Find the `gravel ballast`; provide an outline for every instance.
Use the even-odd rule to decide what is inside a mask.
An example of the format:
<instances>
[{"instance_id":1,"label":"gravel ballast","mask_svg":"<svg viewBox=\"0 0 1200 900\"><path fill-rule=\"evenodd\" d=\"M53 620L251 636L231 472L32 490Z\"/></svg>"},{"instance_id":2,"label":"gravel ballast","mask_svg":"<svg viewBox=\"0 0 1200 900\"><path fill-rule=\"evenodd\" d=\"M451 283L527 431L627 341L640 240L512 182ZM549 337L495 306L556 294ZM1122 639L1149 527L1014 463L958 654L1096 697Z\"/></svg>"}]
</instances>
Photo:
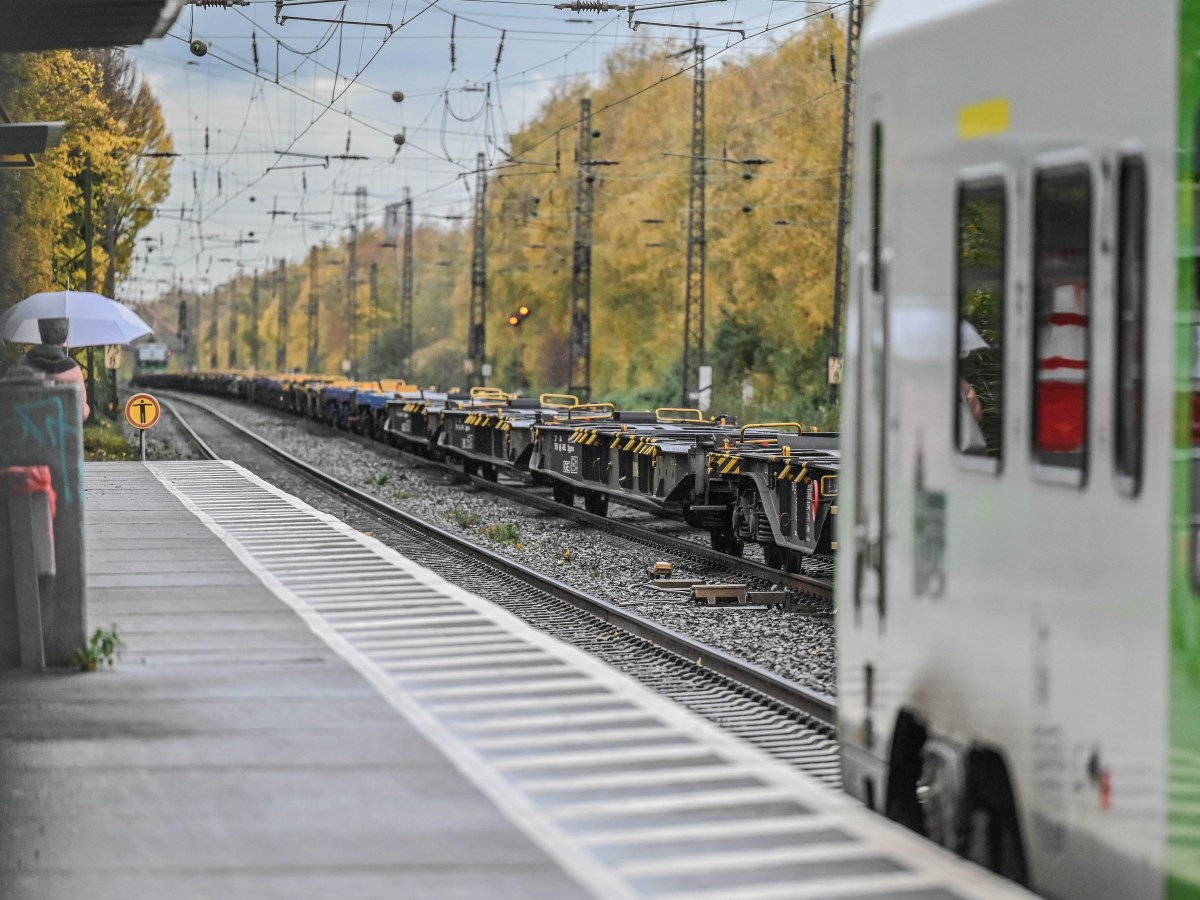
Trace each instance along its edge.
<instances>
[{"instance_id":1,"label":"gravel ballast","mask_svg":"<svg viewBox=\"0 0 1200 900\"><path fill-rule=\"evenodd\" d=\"M198 399L297 457L350 484L370 492L407 513L496 549L524 564L550 574L576 588L632 609L709 645L752 662L811 688L834 695L836 663L833 620L775 608L698 606L682 595L651 586L647 568L661 560L674 565L672 577L700 579L710 583L747 583L747 579L600 530L495 496L445 472L416 462L386 446L311 421L229 399L197 395ZM611 514L667 529L673 534L705 541L705 532L614 505ZM161 445L148 448L148 458L191 458L192 453L178 433L164 434ZM751 589L764 589L767 583L750 581ZM178 410L186 417L188 405L181 403Z\"/></svg>"}]
</instances>

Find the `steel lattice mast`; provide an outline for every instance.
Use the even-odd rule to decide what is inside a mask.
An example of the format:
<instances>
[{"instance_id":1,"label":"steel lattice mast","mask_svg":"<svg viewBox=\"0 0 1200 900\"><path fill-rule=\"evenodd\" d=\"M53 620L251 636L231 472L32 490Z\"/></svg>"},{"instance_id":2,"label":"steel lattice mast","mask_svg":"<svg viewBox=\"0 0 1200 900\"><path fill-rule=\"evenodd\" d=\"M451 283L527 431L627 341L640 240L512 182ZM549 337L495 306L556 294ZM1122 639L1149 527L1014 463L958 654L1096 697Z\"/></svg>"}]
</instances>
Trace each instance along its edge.
<instances>
[{"instance_id":1,"label":"steel lattice mast","mask_svg":"<svg viewBox=\"0 0 1200 900\"><path fill-rule=\"evenodd\" d=\"M276 351L276 370L281 373L287 371L287 350L289 327L289 302L287 292L287 278L286 261L280 257L276 286L278 297L278 329Z\"/></svg>"},{"instance_id":2,"label":"steel lattice mast","mask_svg":"<svg viewBox=\"0 0 1200 900\"><path fill-rule=\"evenodd\" d=\"M375 375L377 350L376 349L379 314L378 264L372 261L369 268L368 281L369 285L370 317L368 325L367 370L369 375Z\"/></svg>"},{"instance_id":3,"label":"steel lattice mast","mask_svg":"<svg viewBox=\"0 0 1200 900\"><path fill-rule=\"evenodd\" d=\"M403 264L401 286L400 325L403 372L406 378L412 378L413 328L413 220L412 201L406 187L404 201L404 229Z\"/></svg>"},{"instance_id":4,"label":"steel lattice mast","mask_svg":"<svg viewBox=\"0 0 1200 900\"><path fill-rule=\"evenodd\" d=\"M249 334L250 365L252 370L257 370L259 363L260 342L259 337L259 277L258 270L254 269L251 291L250 336Z\"/></svg>"},{"instance_id":5,"label":"steel lattice mast","mask_svg":"<svg viewBox=\"0 0 1200 900\"><path fill-rule=\"evenodd\" d=\"M470 380L476 384L483 384L486 380L483 375L483 366L486 360L486 289L487 267L486 242L486 198L487 178L484 153L478 153L477 158L477 182L474 209L470 310L468 345L469 372Z\"/></svg>"},{"instance_id":6,"label":"steel lattice mast","mask_svg":"<svg viewBox=\"0 0 1200 900\"><path fill-rule=\"evenodd\" d=\"M349 375L353 379L357 377L358 315L357 300L357 258L356 251L358 227L354 222L349 225L350 234L348 248L348 264L346 282L347 297L345 306L347 319L347 340L346 357L350 363Z\"/></svg>"},{"instance_id":7,"label":"steel lattice mast","mask_svg":"<svg viewBox=\"0 0 1200 900\"><path fill-rule=\"evenodd\" d=\"M310 257L310 282L309 299L307 307L307 333L306 346L307 350L306 365L307 371L314 374L319 372L319 329L318 325L319 315L318 280L319 261L318 256L318 247L314 245L311 250Z\"/></svg>"},{"instance_id":8,"label":"steel lattice mast","mask_svg":"<svg viewBox=\"0 0 1200 900\"><path fill-rule=\"evenodd\" d=\"M209 368L214 371L219 367L218 354L218 335L219 287L214 287L211 302L208 328Z\"/></svg>"},{"instance_id":9,"label":"steel lattice mast","mask_svg":"<svg viewBox=\"0 0 1200 900\"><path fill-rule=\"evenodd\" d=\"M834 297L827 374L829 385L829 403L837 404L841 362L841 320L847 276L846 258L847 254L846 237L848 217L847 200L853 145L855 74L859 33L861 29L862 5L860 0L849 0L846 53L844 63L845 72L842 135L842 146L840 166L836 247Z\"/></svg>"},{"instance_id":10,"label":"steel lattice mast","mask_svg":"<svg viewBox=\"0 0 1200 900\"><path fill-rule=\"evenodd\" d=\"M580 103L580 129L576 155L577 171L577 195L573 252L571 332L568 392L585 401L590 399L590 330L592 231L594 207L594 176L591 168L592 156L591 98L581 98Z\"/></svg>"},{"instance_id":11,"label":"steel lattice mast","mask_svg":"<svg viewBox=\"0 0 1200 900\"><path fill-rule=\"evenodd\" d=\"M230 288L229 305L229 314L227 335L228 349L228 367L235 370L238 365L237 329L238 321L238 307L237 296L239 285L239 279L235 278Z\"/></svg>"},{"instance_id":12,"label":"steel lattice mast","mask_svg":"<svg viewBox=\"0 0 1200 900\"><path fill-rule=\"evenodd\" d=\"M700 400L699 367L705 363L705 264L706 260L705 193L706 171L704 46L697 41L691 49L695 56L692 113L692 140L691 145L685 309L685 338L683 354L682 389L681 406L686 407Z\"/></svg>"}]
</instances>

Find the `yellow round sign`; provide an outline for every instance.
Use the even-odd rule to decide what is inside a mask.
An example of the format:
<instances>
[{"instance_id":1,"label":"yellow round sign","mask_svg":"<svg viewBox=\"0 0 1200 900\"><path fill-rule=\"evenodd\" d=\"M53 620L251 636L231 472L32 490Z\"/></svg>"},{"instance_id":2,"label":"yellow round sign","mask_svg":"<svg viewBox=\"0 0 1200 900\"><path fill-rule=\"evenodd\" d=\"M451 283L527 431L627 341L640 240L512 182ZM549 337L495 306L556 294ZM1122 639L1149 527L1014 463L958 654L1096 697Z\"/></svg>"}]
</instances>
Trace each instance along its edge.
<instances>
[{"instance_id":1,"label":"yellow round sign","mask_svg":"<svg viewBox=\"0 0 1200 900\"><path fill-rule=\"evenodd\" d=\"M139 393L130 397L125 406L125 417L129 424L135 428L142 429L147 429L155 425L159 418L161 412L159 402L152 396L146 393Z\"/></svg>"}]
</instances>

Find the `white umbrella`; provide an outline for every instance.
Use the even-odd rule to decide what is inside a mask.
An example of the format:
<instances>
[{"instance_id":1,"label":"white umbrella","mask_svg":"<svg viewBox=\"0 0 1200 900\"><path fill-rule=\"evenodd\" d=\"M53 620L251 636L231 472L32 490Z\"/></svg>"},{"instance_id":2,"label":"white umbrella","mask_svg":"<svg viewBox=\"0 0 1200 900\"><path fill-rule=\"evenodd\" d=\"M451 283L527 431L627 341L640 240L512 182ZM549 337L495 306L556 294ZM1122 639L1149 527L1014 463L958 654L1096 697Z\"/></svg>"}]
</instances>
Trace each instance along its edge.
<instances>
[{"instance_id":1,"label":"white umbrella","mask_svg":"<svg viewBox=\"0 0 1200 900\"><path fill-rule=\"evenodd\" d=\"M66 346L70 348L113 344L120 345L127 344L139 337L152 333L153 329L128 308L102 295L89 292L57 291L37 293L16 304L0 316L0 339L10 342L36 344L40 342L37 320L41 318L66 317L69 321L69 331Z\"/></svg>"},{"instance_id":2,"label":"white umbrella","mask_svg":"<svg viewBox=\"0 0 1200 900\"><path fill-rule=\"evenodd\" d=\"M960 322L960 344L959 351L960 357L976 350L988 349L989 345L982 337L974 326L963 318Z\"/></svg>"}]
</instances>

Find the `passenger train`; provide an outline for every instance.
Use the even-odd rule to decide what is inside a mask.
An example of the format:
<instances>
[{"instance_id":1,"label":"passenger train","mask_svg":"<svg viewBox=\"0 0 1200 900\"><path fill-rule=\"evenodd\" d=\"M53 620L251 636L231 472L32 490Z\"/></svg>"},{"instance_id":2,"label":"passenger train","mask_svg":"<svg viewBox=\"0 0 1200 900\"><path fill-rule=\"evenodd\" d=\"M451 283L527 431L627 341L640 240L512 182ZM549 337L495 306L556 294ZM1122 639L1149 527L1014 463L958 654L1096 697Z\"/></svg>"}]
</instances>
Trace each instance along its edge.
<instances>
[{"instance_id":1,"label":"passenger train","mask_svg":"<svg viewBox=\"0 0 1200 900\"><path fill-rule=\"evenodd\" d=\"M842 415L841 554L838 567L839 713L846 789L876 809L1052 898L1200 898L1200 409L1200 277L1197 226L1200 210L1200 1L1184 0L877 0L862 36Z\"/></svg>"}]
</instances>

